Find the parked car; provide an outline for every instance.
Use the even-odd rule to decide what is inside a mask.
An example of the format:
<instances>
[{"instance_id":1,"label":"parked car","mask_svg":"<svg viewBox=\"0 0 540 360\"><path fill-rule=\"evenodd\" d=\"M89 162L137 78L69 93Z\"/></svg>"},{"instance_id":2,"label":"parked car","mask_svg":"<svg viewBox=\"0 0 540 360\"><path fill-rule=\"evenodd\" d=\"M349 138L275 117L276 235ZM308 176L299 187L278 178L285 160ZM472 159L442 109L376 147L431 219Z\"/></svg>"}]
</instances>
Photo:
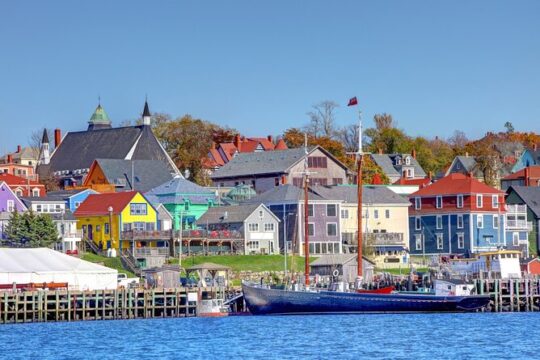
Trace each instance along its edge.
<instances>
[{"instance_id":1,"label":"parked car","mask_svg":"<svg viewBox=\"0 0 540 360\"><path fill-rule=\"evenodd\" d=\"M130 278L124 273L118 273L117 279L119 288L133 288L138 286L140 281L139 278Z\"/></svg>"}]
</instances>

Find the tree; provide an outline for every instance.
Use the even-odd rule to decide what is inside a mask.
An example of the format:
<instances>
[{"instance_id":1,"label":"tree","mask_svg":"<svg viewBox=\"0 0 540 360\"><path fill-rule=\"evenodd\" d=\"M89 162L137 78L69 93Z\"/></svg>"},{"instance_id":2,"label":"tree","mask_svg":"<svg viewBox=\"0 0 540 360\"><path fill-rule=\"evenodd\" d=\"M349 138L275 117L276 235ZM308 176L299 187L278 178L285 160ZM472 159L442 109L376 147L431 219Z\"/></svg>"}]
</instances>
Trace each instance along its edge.
<instances>
[{"instance_id":1,"label":"tree","mask_svg":"<svg viewBox=\"0 0 540 360\"><path fill-rule=\"evenodd\" d=\"M511 122L506 122L504 125L505 129L506 127L506 132L509 134L514 133L514 127Z\"/></svg>"},{"instance_id":2,"label":"tree","mask_svg":"<svg viewBox=\"0 0 540 360\"><path fill-rule=\"evenodd\" d=\"M352 124L344 127L337 132L336 136L338 140L342 143L346 152L354 152L358 151L358 129L359 129L358 125Z\"/></svg>"},{"instance_id":3,"label":"tree","mask_svg":"<svg viewBox=\"0 0 540 360\"><path fill-rule=\"evenodd\" d=\"M381 113L383 114L375 114L373 119L377 130L380 131L385 130L383 129L393 128L393 118L391 114Z\"/></svg>"},{"instance_id":4,"label":"tree","mask_svg":"<svg viewBox=\"0 0 540 360\"><path fill-rule=\"evenodd\" d=\"M16 211L11 214L5 233L7 238L13 246L20 247L48 247L55 243L59 240L57 229L51 217L47 214L37 214L30 210L21 215Z\"/></svg>"},{"instance_id":5,"label":"tree","mask_svg":"<svg viewBox=\"0 0 540 360\"><path fill-rule=\"evenodd\" d=\"M314 137L325 136L331 138L333 137L336 131L335 126L335 109L340 106L332 101L326 100L312 106L313 110L307 113L310 118L310 123L306 127L307 132Z\"/></svg>"},{"instance_id":6,"label":"tree","mask_svg":"<svg viewBox=\"0 0 540 360\"><path fill-rule=\"evenodd\" d=\"M470 142L469 141L466 135L463 131L459 130L455 130L453 134L448 140L449 145L451 146L453 150L455 155L460 155L464 153L466 145Z\"/></svg>"}]
</instances>

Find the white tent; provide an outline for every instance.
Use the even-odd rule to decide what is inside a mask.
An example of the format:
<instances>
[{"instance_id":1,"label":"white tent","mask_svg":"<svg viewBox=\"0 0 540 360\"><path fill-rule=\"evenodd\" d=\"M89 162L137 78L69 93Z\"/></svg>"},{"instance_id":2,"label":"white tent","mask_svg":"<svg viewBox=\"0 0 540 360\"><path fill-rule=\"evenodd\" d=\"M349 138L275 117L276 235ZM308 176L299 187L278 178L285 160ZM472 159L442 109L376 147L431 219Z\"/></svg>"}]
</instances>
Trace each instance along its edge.
<instances>
[{"instance_id":1,"label":"white tent","mask_svg":"<svg viewBox=\"0 0 540 360\"><path fill-rule=\"evenodd\" d=\"M107 267L92 263L46 248L22 249L4 248L0 248L0 284L11 284L16 283L20 284L49 282L64 283L68 283L69 289L76 290L117 289L117 277L118 271Z\"/></svg>"}]
</instances>

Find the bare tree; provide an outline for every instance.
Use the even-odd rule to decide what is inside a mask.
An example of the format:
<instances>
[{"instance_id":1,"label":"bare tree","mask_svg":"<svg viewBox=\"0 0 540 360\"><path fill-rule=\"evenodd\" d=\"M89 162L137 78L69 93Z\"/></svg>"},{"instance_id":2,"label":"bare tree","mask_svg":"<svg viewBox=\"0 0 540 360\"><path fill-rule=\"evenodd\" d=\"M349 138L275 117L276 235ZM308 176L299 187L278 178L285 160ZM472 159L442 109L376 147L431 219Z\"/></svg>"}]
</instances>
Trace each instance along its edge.
<instances>
[{"instance_id":1,"label":"bare tree","mask_svg":"<svg viewBox=\"0 0 540 360\"><path fill-rule=\"evenodd\" d=\"M307 113L310 118L310 123L305 127L309 134L315 137L324 136L331 138L335 135L336 131L335 126L335 109L340 106L332 101L327 100L319 103L313 106L313 110Z\"/></svg>"},{"instance_id":2,"label":"bare tree","mask_svg":"<svg viewBox=\"0 0 540 360\"><path fill-rule=\"evenodd\" d=\"M337 136L338 140L342 143L346 152L354 152L358 150L358 125L354 124L349 125L345 126L337 132Z\"/></svg>"},{"instance_id":3,"label":"bare tree","mask_svg":"<svg viewBox=\"0 0 540 360\"><path fill-rule=\"evenodd\" d=\"M467 144L469 141L464 132L460 130L455 130L453 134L449 139L448 137L448 142L455 150L464 149Z\"/></svg>"},{"instance_id":4,"label":"bare tree","mask_svg":"<svg viewBox=\"0 0 540 360\"><path fill-rule=\"evenodd\" d=\"M378 114L374 115L374 120L373 118L377 131L381 131L385 129L393 128L394 126L393 122L393 118L391 114L381 113L383 114Z\"/></svg>"},{"instance_id":5,"label":"bare tree","mask_svg":"<svg viewBox=\"0 0 540 360\"><path fill-rule=\"evenodd\" d=\"M45 128L41 128L32 132L28 143L29 147L32 148L35 153L39 153L41 148L41 144ZM51 152L54 148L54 134L52 129L47 129L46 128L49 141L49 148Z\"/></svg>"}]
</instances>

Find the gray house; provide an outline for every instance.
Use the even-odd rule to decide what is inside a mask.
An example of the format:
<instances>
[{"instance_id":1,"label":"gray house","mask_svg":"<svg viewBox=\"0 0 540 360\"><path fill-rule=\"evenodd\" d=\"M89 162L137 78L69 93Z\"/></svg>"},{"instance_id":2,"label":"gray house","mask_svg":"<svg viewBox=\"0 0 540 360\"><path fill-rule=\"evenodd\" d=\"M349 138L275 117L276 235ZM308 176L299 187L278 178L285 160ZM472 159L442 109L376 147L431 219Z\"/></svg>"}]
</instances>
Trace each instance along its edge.
<instances>
[{"instance_id":1,"label":"gray house","mask_svg":"<svg viewBox=\"0 0 540 360\"><path fill-rule=\"evenodd\" d=\"M310 264L311 270L311 274L326 277L331 276L337 273L340 278L345 282L351 283L355 281L357 277L357 254L339 254L335 255L323 255ZM363 258L362 265L363 281L366 283L370 283L373 279L373 275L375 264L364 256Z\"/></svg>"},{"instance_id":2,"label":"gray house","mask_svg":"<svg viewBox=\"0 0 540 360\"><path fill-rule=\"evenodd\" d=\"M529 231L529 246L531 247L536 246L537 252L540 247L540 237L539 233L540 227L540 187L526 186L511 186L506 192L506 203L508 206L515 205L525 205L527 209L526 212L526 218L528 222Z\"/></svg>"},{"instance_id":3,"label":"gray house","mask_svg":"<svg viewBox=\"0 0 540 360\"><path fill-rule=\"evenodd\" d=\"M311 184L329 185L344 184L348 183L348 177L349 173L347 167L322 147L317 146L310 149L306 155L303 148L264 152L244 153L237 154L233 159L213 173L211 177L216 186L225 187L230 187L242 184L249 185L259 194L283 184L292 184L296 186L302 186L302 176L307 155L308 168L311 173Z\"/></svg>"},{"instance_id":4,"label":"gray house","mask_svg":"<svg viewBox=\"0 0 540 360\"><path fill-rule=\"evenodd\" d=\"M414 150L412 154L385 154L379 153L370 155L371 159L379 166L389 179L391 183L397 183L401 178L409 180L425 178L427 175L416 159L416 154Z\"/></svg>"},{"instance_id":5,"label":"gray house","mask_svg":"<svg viewBox=\"0 0 540 360\"><path fill-rule=\"evenodd\" d=\"M231 237L235 237L232 233L237 233L244 239L244 254L279 254L279 219L263 204L260 203L256 204L250 204L219 207L212 207L197 221L197 225L205 229L210 233L214 231L225 232L231 232Z\"/></svg>"},{"instance_id":6,"label":"gray house","mask_svg":"<svg viewBox=\"0 0 540 360\"><path fill-rule=\"evenodd\" d=\"M280 247L284 251L284 240L286 239L287 252L292 250L296 253L304 255L304 190L298 187L289 184L276 187L249 200L248 203L256 204L261 203L265 204L280 220L280 236L281 240ZM328 200L310 191L308 197L308 220L309 252L314 255L342 253L342 238L340 222L341 200Z\"/></svg>"}]
</instances>

